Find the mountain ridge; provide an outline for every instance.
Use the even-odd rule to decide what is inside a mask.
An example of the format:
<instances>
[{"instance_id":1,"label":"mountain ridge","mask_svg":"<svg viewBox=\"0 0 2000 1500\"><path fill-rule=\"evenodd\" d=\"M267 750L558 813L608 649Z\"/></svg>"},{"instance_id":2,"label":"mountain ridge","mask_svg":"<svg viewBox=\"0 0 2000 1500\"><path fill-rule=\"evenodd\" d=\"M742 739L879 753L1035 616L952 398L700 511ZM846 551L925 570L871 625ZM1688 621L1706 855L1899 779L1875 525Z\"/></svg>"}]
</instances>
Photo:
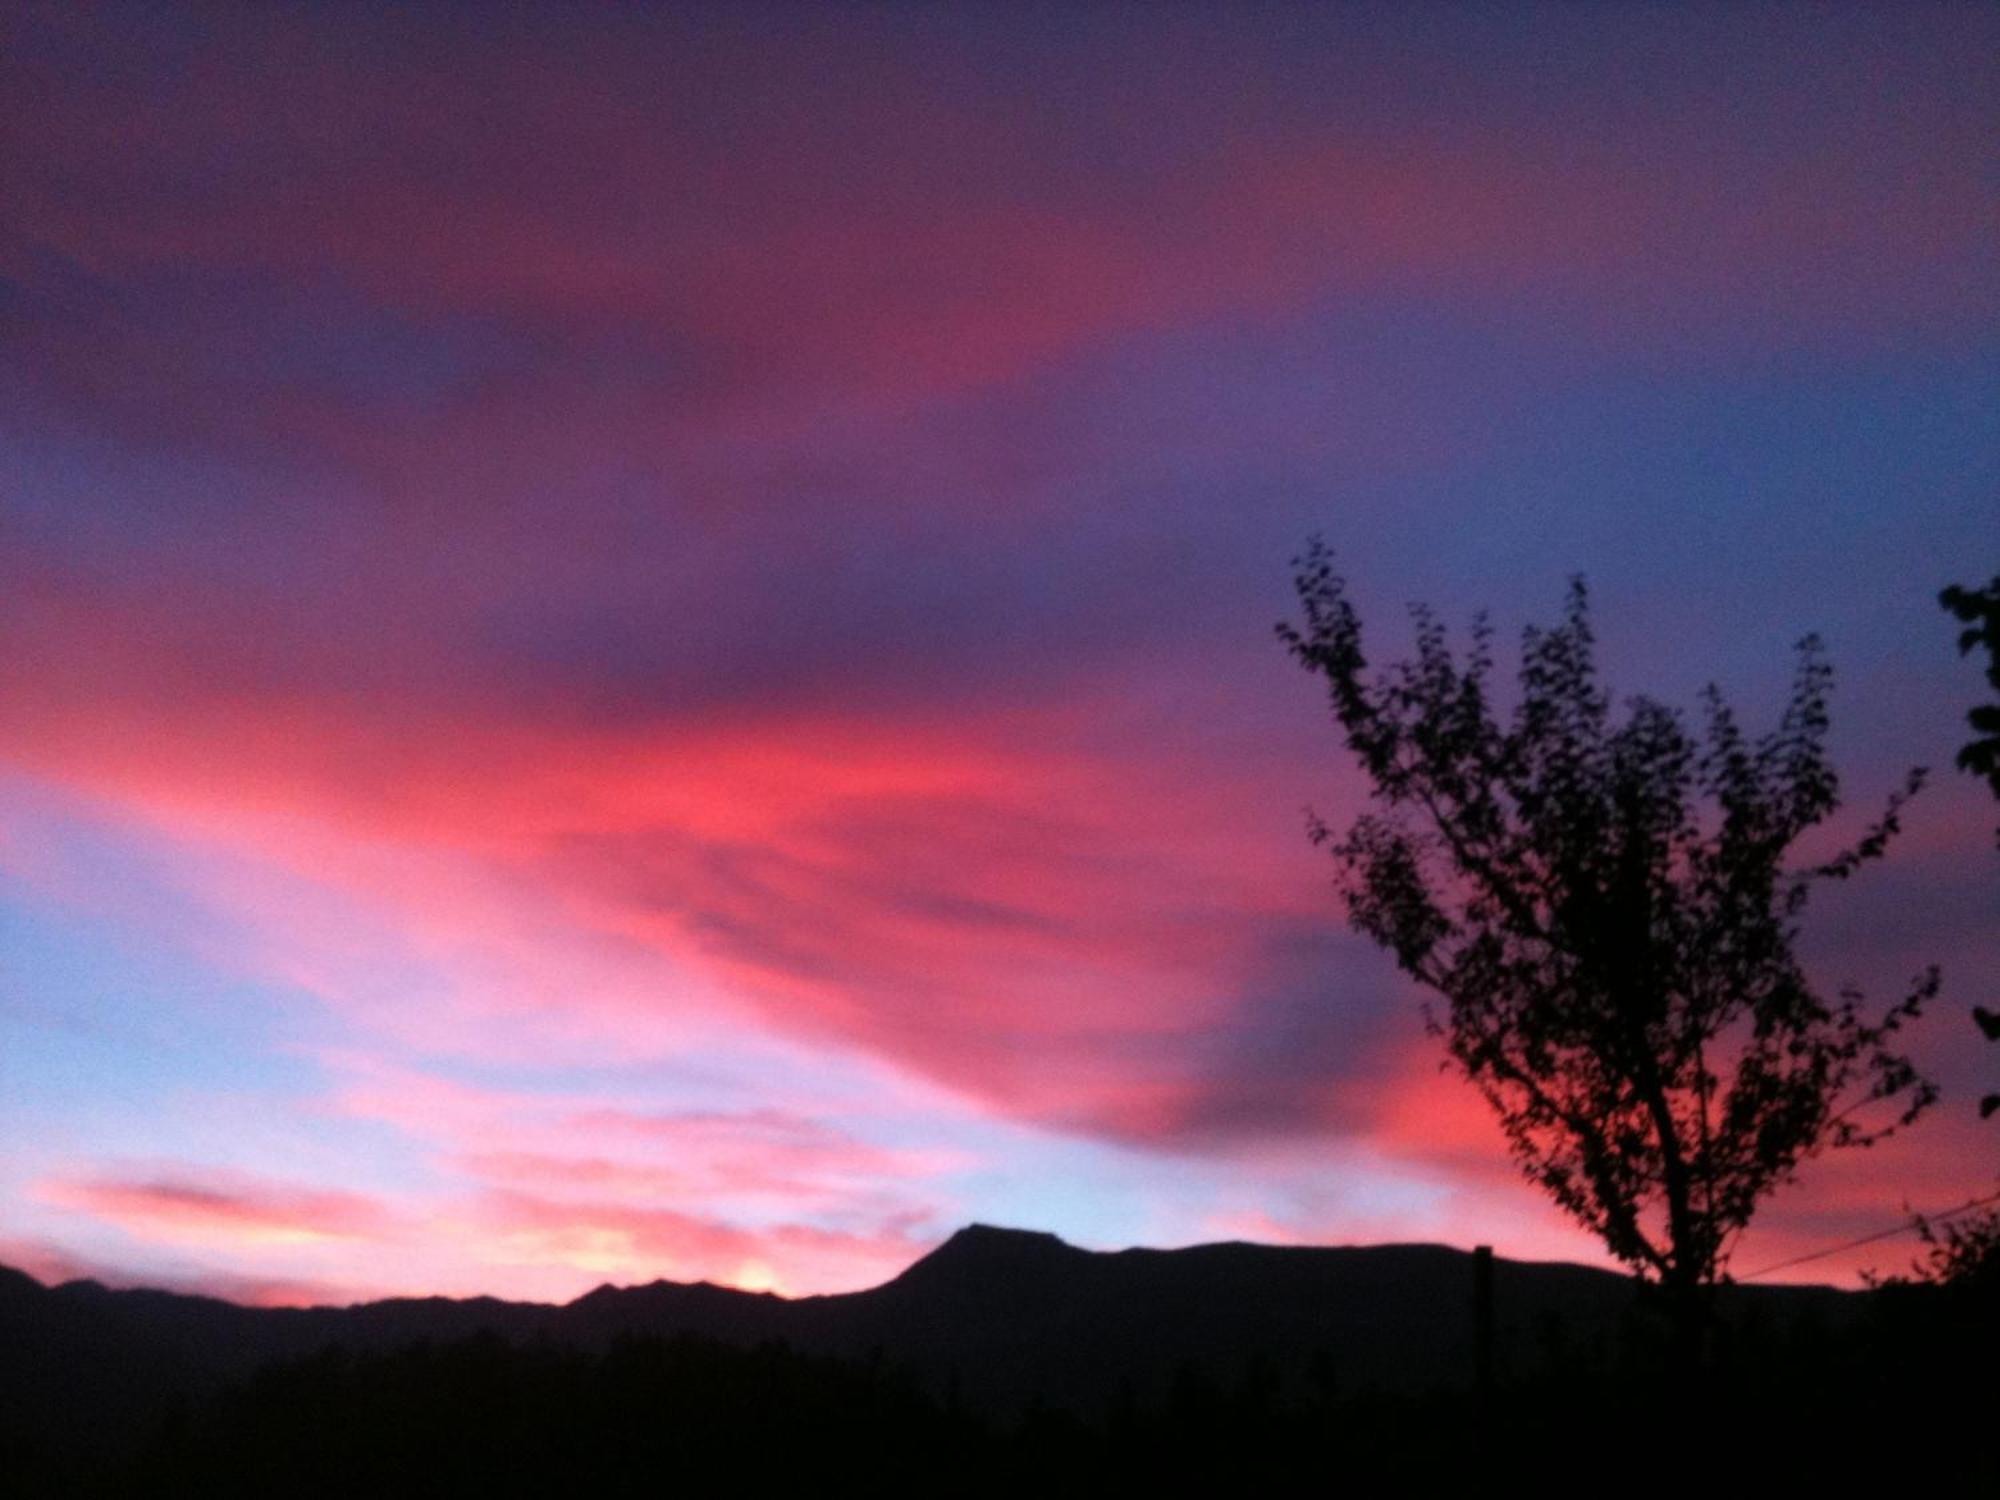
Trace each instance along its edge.
<instances>
[{"instance_id":1,"label":"mountain ridge","mask_svg":"<svg viewBox=\"0 0 2000 1500\"><path fill-rule=\"evenodd\" d=\"M27 1271L0 1263L0 1284L17 1279L46 1292L84 1297L146 1295L216 1303L253 1312L339 1312L394 1305L469 1305L490 1303L508 1307L560 1309L658 1289L713 1292L797 1304L864 1295L896 1284L920 1272L928 1276L944 1265L960 1268L1018 1262L1036 1256L1102 1260L1135 1257L1203 1255L1238 1250L1264 1255L1440 1254L1469 1261L1472 1251L1435 1241L1396 1241L1372 1244L1317 1245L1279 1244L1235 1239L1166 1247L1135 1245L1104 1251L1076 1245L1049 1231L972 1222L957 1229L894 1276L872 1286L843 1291L791 1294L766 1289L752 1290L702 1278L687 1282L663 1277L632 1283L604 1282L566 1301L518 1300L481 1292L462 1297L441 1294L399 1294L353 1301L270 1306L243 1302L212 1292L145 1285L112 1286L93 1276L46 1283ZM1634 1279L1627 1273L1574 1261L1498 1258L1507 1265L1567 1269L1630 1285ZM1798 1289L1849 1294L1826 1284L1784 1284Z\"/></svg>"},{"instance_id":2,"label":"mountain ridge","mask_svg":"<svg viewBox=\"0 0 2000 1500\"><path fill-rule=\"evenodd\" d=\"M535 1302L475 1291L473 1295L405 1294L345 1302L263 1305L209 1292L152 1286L111 1286L91 1276L49 1283L18 1267L0 1263L0 1294L20 1283L55 1296L78 1298L171 1298L237 1308L243 1312L317 1314L399 1306L491 1306L561 1310L659 1292L710 1294L797 1306L872 1294L917 1278L1031 1266L1099 1264L1155 1258L1213 1258L1221 1254L1353 1258L1372 1256L1436 1256L1469 1263L1475 1253L1437 1240L1394 1240L1380 1244L1267 1244L1258 1240L1210 1240L1182 1246L1123 1246L1117 1250L1096 1250L1072 1244L1054 1232L975 1222L960 1227L885 1281L844 1292L781 1292L745 1288L702 1278L687 1283L660 1275L649 1282L602 1282L564 1302ZM1496 1255L1495 1266L1575 1273L1629 1288L1639 1286L1632 1274L1573 1260L1528 1260ZM1817 1282L1785 1282L1756 1291L1860 1296L1860 1292ZM1731 1290L1751 1290L1739 1284L1728 1284Z\"/></svg>"},{"instance_id":3,"label":"mountain ridge","mask_svg":"<svg viewBox=\"0 0 2000 1500\"><path fill-rule=\"evenodd\" d=\"M208 1297L74 1280L52 1287L0 1267L0 1406L35 1433L63 1432L80 1450L145 1427L178 1400L201 1397L268 1365L339 1349L362 1355L491 1335L516 1344L549 1342L602 1352L632 1338L699 1339L746 1349L780 1345L803 1354L899 1367L932 1391L1003 1420L1037 1407L1098 1417L1118 1402L1161 1403L1192 1370L1227 1385L1251 1377L1389 1393L1465 1388L1472 1370L1472 1253L1443 1245L1275 1246L1235 1241L1168 1249L1084 1250L1046 1232L973 1225L960 1230L886 1282L857 1291L793 1298L700 1282L599 1286L563 1304L435 1297L385 1299L339 1307L257 1308ZM1608 1347L1646 1313L1646 1296L1627 1275L1592 1267L1495 1259L1495 1357L1502 1369L1531 1370L1552 1347ZM1869 1295L1826 1288L1724 1287L1722 1304L1772 1322L1807 1314L1837 1321Z\"/></svg>"}]
</instances>

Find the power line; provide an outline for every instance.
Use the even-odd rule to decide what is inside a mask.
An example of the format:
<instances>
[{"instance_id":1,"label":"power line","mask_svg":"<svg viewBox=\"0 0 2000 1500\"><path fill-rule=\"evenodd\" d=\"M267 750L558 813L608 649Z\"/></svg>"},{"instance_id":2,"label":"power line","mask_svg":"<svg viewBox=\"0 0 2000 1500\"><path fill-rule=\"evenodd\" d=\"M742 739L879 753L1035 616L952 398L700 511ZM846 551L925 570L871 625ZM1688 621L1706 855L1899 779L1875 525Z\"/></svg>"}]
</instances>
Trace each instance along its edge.
<instances>
[{"instance_id":1,"label":"power line","mask_svg":"<svg viewBox=\"0 0 2000 1500\"><path fill-rule=\"evenodd\" d=\"M1802 1264L1822 1259L1907 1232L1921 1223L1946 1223L1973 1210L2000 1202L2000 1192L1965 1203L1948 1211L1931 1215L1914 1214L1896 1226L1844 1243L1772 1264L1734 1278L1739 1281L1751 1280Z\"/></svg>"}]
</instances>

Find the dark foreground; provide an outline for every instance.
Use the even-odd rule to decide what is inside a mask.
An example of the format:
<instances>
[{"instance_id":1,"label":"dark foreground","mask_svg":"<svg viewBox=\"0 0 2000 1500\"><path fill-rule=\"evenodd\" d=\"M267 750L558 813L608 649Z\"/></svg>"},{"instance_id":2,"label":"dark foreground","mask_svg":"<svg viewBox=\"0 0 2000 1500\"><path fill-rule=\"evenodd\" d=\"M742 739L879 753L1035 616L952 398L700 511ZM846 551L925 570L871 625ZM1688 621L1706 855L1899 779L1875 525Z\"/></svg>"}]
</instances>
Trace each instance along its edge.
<instances>
[{"instance_id":1,"label":"dark foreground","mask_svg":"<svg viewBox=\"0 0 2000 1500\"><path fill-rule=\"evenodd\" d=\"M187 1298L12 1286L0 1308L0 1494L106 1496L660 1495L674 1492L911 1494L1382 1491L1414 1482L1598 1494L1692 1482L1728 1493L1757 1484L2000 1494L2000 1327L1993 1285L1725 1298L1710 1356L1696 1371L1677 1358L1655 1309L1616 1280L1537 1281L1544 1268L1501 1265L1502 1337L1491 1396L1473 1390L1467 1348L1445 1336L1463 1325L1462 1283L1423 1277L1464 1267L1419 1246L1326 1259L1170 1256L1137 1261L1003 1239L961 1246L886 1301L877 1294L755 1306L820 1344L659 1328L746 1309L712 1288L665 1321L659 1289L605 1294L554 1310L499 1303L382 1304L338 1314L272 1315ZM1303 1274L1331 1276L1318 1302L1279 1317L1254 1294ZM1436 1339L1429 1364L1371 1356ZM833 1327L877 1337L866 1349L840 1345Z\"/></svg>"}]
</instances>

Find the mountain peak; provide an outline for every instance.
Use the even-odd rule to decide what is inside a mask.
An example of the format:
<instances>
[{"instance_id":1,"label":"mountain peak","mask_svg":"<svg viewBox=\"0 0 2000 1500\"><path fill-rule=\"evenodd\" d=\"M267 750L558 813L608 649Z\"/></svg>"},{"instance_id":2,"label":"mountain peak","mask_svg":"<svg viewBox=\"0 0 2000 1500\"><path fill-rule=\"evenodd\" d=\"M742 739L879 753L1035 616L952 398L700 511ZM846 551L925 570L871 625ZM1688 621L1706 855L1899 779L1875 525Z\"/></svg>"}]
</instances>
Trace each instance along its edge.
<instances>
[{"instance_id":1,"label":"mountain peak","mask_svg":"<svg viewBox=\"0 0 2000 1500\"><path fill-rule=\"evenodd\" d=\"M1051 1268L1080 1261L1089 1254L1048 1233L974 1223L953 1233L947 1240L896 1278L892 1285L934 1285L945 1282L985 1285L1032 1277Z\"/></svg>"},{"instance_id":2,"label":"mountain peak","mask_svg":"<svg viewBox=\"0 0 2000 1500\"><path fill-rule=\"evenodd\" d=\"M1052 1258L1087 1254L1050 1232L973 1223L958 1230L919 1264L944 1258L954 1262L976 1261L983 1262L1005 1261L1042 1263Z\"/></svg>"}]
</instances>

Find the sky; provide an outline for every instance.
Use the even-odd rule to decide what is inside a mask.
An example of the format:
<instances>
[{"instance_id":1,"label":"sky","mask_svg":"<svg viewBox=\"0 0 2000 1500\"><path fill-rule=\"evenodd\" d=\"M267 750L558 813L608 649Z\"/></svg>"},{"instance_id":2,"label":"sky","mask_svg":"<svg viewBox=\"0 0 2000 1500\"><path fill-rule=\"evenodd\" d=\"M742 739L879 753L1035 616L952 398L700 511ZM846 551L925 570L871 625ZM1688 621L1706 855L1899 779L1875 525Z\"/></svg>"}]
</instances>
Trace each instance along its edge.
<instances>
[{"instance_id":1,"label":"sky","mask_svg":"<svg viewBox=\"0 0 2000 1500\"><path fill-rule=\"evenodd\" d=\"M1421 1029L1422 994L1346 922L1304 809L1341 823L1367 803L1318 690L1273 637L1305 538L1327 537L1386 660L1409 640L1405 603L1492 614L1503 645L1587 576L1607 681L1687 706L1713 680L1754 727L1775 720L1802 634L1821 633L1837 675L1831 744L1856 832L1914 763L1936 768L1890 857L1811 912L1801 946L1814 979L1889 1000L1929 961L1945 990L1909 1043L1944 1099L1896 1141L1817 1159L1763 1208L1733 1263L1744 1274L1993 1190L2000 1137L1974 1113L1997 1068L1966 1014L2000 972L2000 808L1950 761L1983 684L1935 594L2000 568L2000 269L1994 258L2000 14L1989 7L1006 5L172 7L22 3L0 27L0 1263L276 1304L424 1293L568 1299L599 1283L698 1278L800 1295L874 1285L971 1220L1052 1230L1081 1245L1439 1241L1529 1258L1607 1262L1510 1164L1496 1126ZM1907 1237L1779 1273L1835 1282L1908 1263Z\"/></svg>"}]
</instances>

